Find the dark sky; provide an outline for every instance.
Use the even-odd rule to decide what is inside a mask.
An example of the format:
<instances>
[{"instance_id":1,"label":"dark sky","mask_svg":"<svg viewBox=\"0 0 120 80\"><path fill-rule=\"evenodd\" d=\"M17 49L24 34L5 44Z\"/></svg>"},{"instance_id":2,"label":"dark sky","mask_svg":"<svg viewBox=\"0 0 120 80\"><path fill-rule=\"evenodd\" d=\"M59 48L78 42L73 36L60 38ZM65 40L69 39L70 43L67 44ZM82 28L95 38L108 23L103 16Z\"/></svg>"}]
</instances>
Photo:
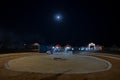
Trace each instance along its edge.
<instances>
[{"instance_id":1,"label":"dark sky","mask_svg":"<svg viewBox=\"0 0 120 80\"><path fill-rule=\"evenodd\" d=\"M19 0L21 1L15 0L2 0L4 1L0 1L0 40L2 40L3 36L8 35L10 40L26 43L38 42L42 44L56 44L58 43L64 45L68 44L76 46L84 46L88 44L89 42L93 42L100 45L109 46L116 44L116 45L120 46L119 40L119 29L118 29L120 25L119 20L119 3L111 0L61 0L27 0L29 1L23 0L25 1ZM59 14L63 17L60 21L55 20L54 15Z\"/></svg>"}]
</instances>

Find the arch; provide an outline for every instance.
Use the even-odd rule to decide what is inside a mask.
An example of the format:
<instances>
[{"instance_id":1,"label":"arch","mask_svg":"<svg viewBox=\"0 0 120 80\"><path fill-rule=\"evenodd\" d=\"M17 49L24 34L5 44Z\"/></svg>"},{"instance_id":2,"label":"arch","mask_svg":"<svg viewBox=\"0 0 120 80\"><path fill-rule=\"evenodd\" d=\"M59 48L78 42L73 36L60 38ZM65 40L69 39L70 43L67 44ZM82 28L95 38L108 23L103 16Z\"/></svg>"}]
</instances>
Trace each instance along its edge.
<instances>
[{"instance_id":1,"label":"arch","mask_svg":"<svg viewBox=\"0 0 120 80\"><path fill-rule=\"evenodd\" d=\"M95 50L95 43L89 43L88 46L89 50Z\"/></svg>"}]
</instances>

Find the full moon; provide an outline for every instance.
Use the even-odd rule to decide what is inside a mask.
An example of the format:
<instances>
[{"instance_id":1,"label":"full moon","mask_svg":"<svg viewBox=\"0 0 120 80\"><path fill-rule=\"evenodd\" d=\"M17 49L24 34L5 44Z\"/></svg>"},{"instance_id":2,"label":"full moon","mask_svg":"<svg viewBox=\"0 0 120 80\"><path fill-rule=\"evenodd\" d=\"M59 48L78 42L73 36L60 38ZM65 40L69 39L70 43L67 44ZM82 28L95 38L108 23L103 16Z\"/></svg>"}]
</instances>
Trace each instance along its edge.
<instances>
[{"instance_id":1,"label":"full moon","mask_svg":"<svg viewBox=\"0 0 120 80\"><path fill-rule=\"evenodd\" d=\"M60 19L60 16L55 17L58 19Z\"/></svg>"},{"instance_id":2,"label":"full moon","mask_svg":"<svg viewBox=\"0 0 120 80\"><path fill-rule=\"evenodd\" d=\"M62 20L62 16L60 14L56 14L55 17L56 22L57 21L61 21Z\"/></svg>"}]
</instances>

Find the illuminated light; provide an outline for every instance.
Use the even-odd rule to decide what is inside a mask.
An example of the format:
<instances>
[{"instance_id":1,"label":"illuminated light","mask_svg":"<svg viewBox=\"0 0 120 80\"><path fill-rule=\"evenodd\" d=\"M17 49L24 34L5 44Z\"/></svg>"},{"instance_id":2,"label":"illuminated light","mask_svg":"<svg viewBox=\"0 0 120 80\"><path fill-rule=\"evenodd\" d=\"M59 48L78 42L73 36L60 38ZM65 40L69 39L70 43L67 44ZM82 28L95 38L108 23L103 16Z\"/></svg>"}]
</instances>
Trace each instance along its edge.
<instances>
[{"instance_id":1,"label":"illuminated light","mask_svg":"<svg viewBox=\"0 0 120 80\"><path fill-rule=\"evenodd\" d=\"M56 18L57 21L60 21L61 20L61 16L59 15L57 15Z\"/></svg>"},{"instance_id":2,"label":"illuminated light","mask_svg":"<svg viewBox=\"0 0 120 80\"><path fill-rule=\"evenodd\" d=\"M37 43L34 43L33 46L39 46L41 44Z\"/></svg>"},{"instance_id":3,"label":"illuminated light","mask_svg":"<svg viewBox=\"0 0 120 80\"><path fill-rule=\"evenodd\" d=\"M67 50L72 48L71 47L70 45L66 45L65 47Z\"/></svg>"},{"instance_id":4,"label":"illuminated light","mask_svg":"<svg viewBox=\"0 0 120 80\"><path fill-rule=\"evenodd\" d=\"M66 49L70 49L70 47L66 47Z\"/></svg>"},{"instance_id":5,"label":"illuminated light","mask_svg":"<svg viewBox=\"0 0 120 80\"><path fill-rule=\"evenodd\" d=\"M71 49L74 50L74 48Z\"/></svg>"},{"instance_id":6,"label":"illuminated light","mask_svg":"<svg viewBox=\"0 0 120 80\"><path fill-rule=\"evenodd\" d=\"M55 47L58 49L60 47Z\"/></svg>"},{"instance_id":7,"label":"illuminated light","mask_svg":"<svg viewBox=\"0 0 120 80\"><path fill-rule=\"evenodd\" d=\"M102 46L99 46L99 50L102 50L103 49Z\"/></svg>"},{"instance_id":8,"label":"illuminated light","mask_svg":"<svg viewBox=\"0 0 120 80\"><path fill-rule=\"evenodd\" d=\"M89 48L85 48L85 50L89 50Z\"/></svg>"},{"instance_id":9,"label":"illuminated light","mask_svg":"<svg viewBox=\"0 0 120 80\"><path fill-rule=\"evenodd\" d=\"M93 43L89 43L88 47L89 46L95 46L95 44Z\"/></svg>"},{"instance_id":10,"label":"illuminated light","mask_svg":"<svg viewBox=\"0 0 120 80\"><path fill-rule=\"evenodd\" d=\"M53 46L52 48L54 49L56 47Z\"/></svg>"},{"instance_id":11,"label":"illuminated light","mask_svg":"<svg viewBox=\"0 0 120 80\"><path fill-rule=\"evenodd\" d=\"M84 50L86 48L81 48L81 50Z\"/></svg>"},{"instance_id":12,"label":"illuminated light","mask_svg":"<svg viewBox=\"0 0 120 80\"><path fill-rule=\"evenodd\" d=\"M59 22L62 22L60 21L64 18L60 15L62 14L56 14L54 17L55 20Z\"/></svg>"},{"instance_id":13,"label":"illuminated light","mask_svg":"<svg viewBox=\"0 0 120 80\"><path fill-rule=\"evenodd\" d=\"M57 19L60 19L60 16L57 16Z\"/></svg>"},{"instance_id":14,"label":"illuminated light","mask_svg":"<svg viewBox=\"0 0 120 80\"><path fill-rule=\"evenodd\" d=\"M90 50L94 50L96 45L94 43L90 43L89 42L88 47ZM91 48L92 47L94 48Z\"/></svg>"},{"instance_id":15,"label":"illuminated light","mask_svg":"<svg viewBox=\"0 0 120 80\"><path fill-rule=\"evenodd\" d=\"M58 49L58 48L62 48L61 47L58 43L55 47Z\"/></svg>"}]
</instances>

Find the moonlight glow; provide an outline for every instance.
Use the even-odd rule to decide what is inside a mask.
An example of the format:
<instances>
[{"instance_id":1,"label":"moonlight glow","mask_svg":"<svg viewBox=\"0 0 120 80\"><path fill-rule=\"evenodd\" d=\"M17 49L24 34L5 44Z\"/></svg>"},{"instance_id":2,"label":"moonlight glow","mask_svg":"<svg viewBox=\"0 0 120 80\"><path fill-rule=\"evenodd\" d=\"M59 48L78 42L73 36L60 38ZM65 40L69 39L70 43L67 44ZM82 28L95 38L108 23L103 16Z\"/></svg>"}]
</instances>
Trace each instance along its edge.
<instances>
[{"instance_id":1,"label":"moonlight glow","mask_svg":"<svg viewBox=\"0 0 120 80\"><path fill-rule=\"evenodd\" d=\"M60 16L55 17L58 19L60 19Z\"/></svg>"},{"instance_id":2,"label":"moonlight glow","mask_svg":"<svg viewBox=\"0 0 120 80\"><path fill-rule=\"evenodd\" d=\"M60 14L56 14L58 15L55 15L55 20L57 21L61 21L62 20L62 16Z\"/></svg>"}]
</instances>

